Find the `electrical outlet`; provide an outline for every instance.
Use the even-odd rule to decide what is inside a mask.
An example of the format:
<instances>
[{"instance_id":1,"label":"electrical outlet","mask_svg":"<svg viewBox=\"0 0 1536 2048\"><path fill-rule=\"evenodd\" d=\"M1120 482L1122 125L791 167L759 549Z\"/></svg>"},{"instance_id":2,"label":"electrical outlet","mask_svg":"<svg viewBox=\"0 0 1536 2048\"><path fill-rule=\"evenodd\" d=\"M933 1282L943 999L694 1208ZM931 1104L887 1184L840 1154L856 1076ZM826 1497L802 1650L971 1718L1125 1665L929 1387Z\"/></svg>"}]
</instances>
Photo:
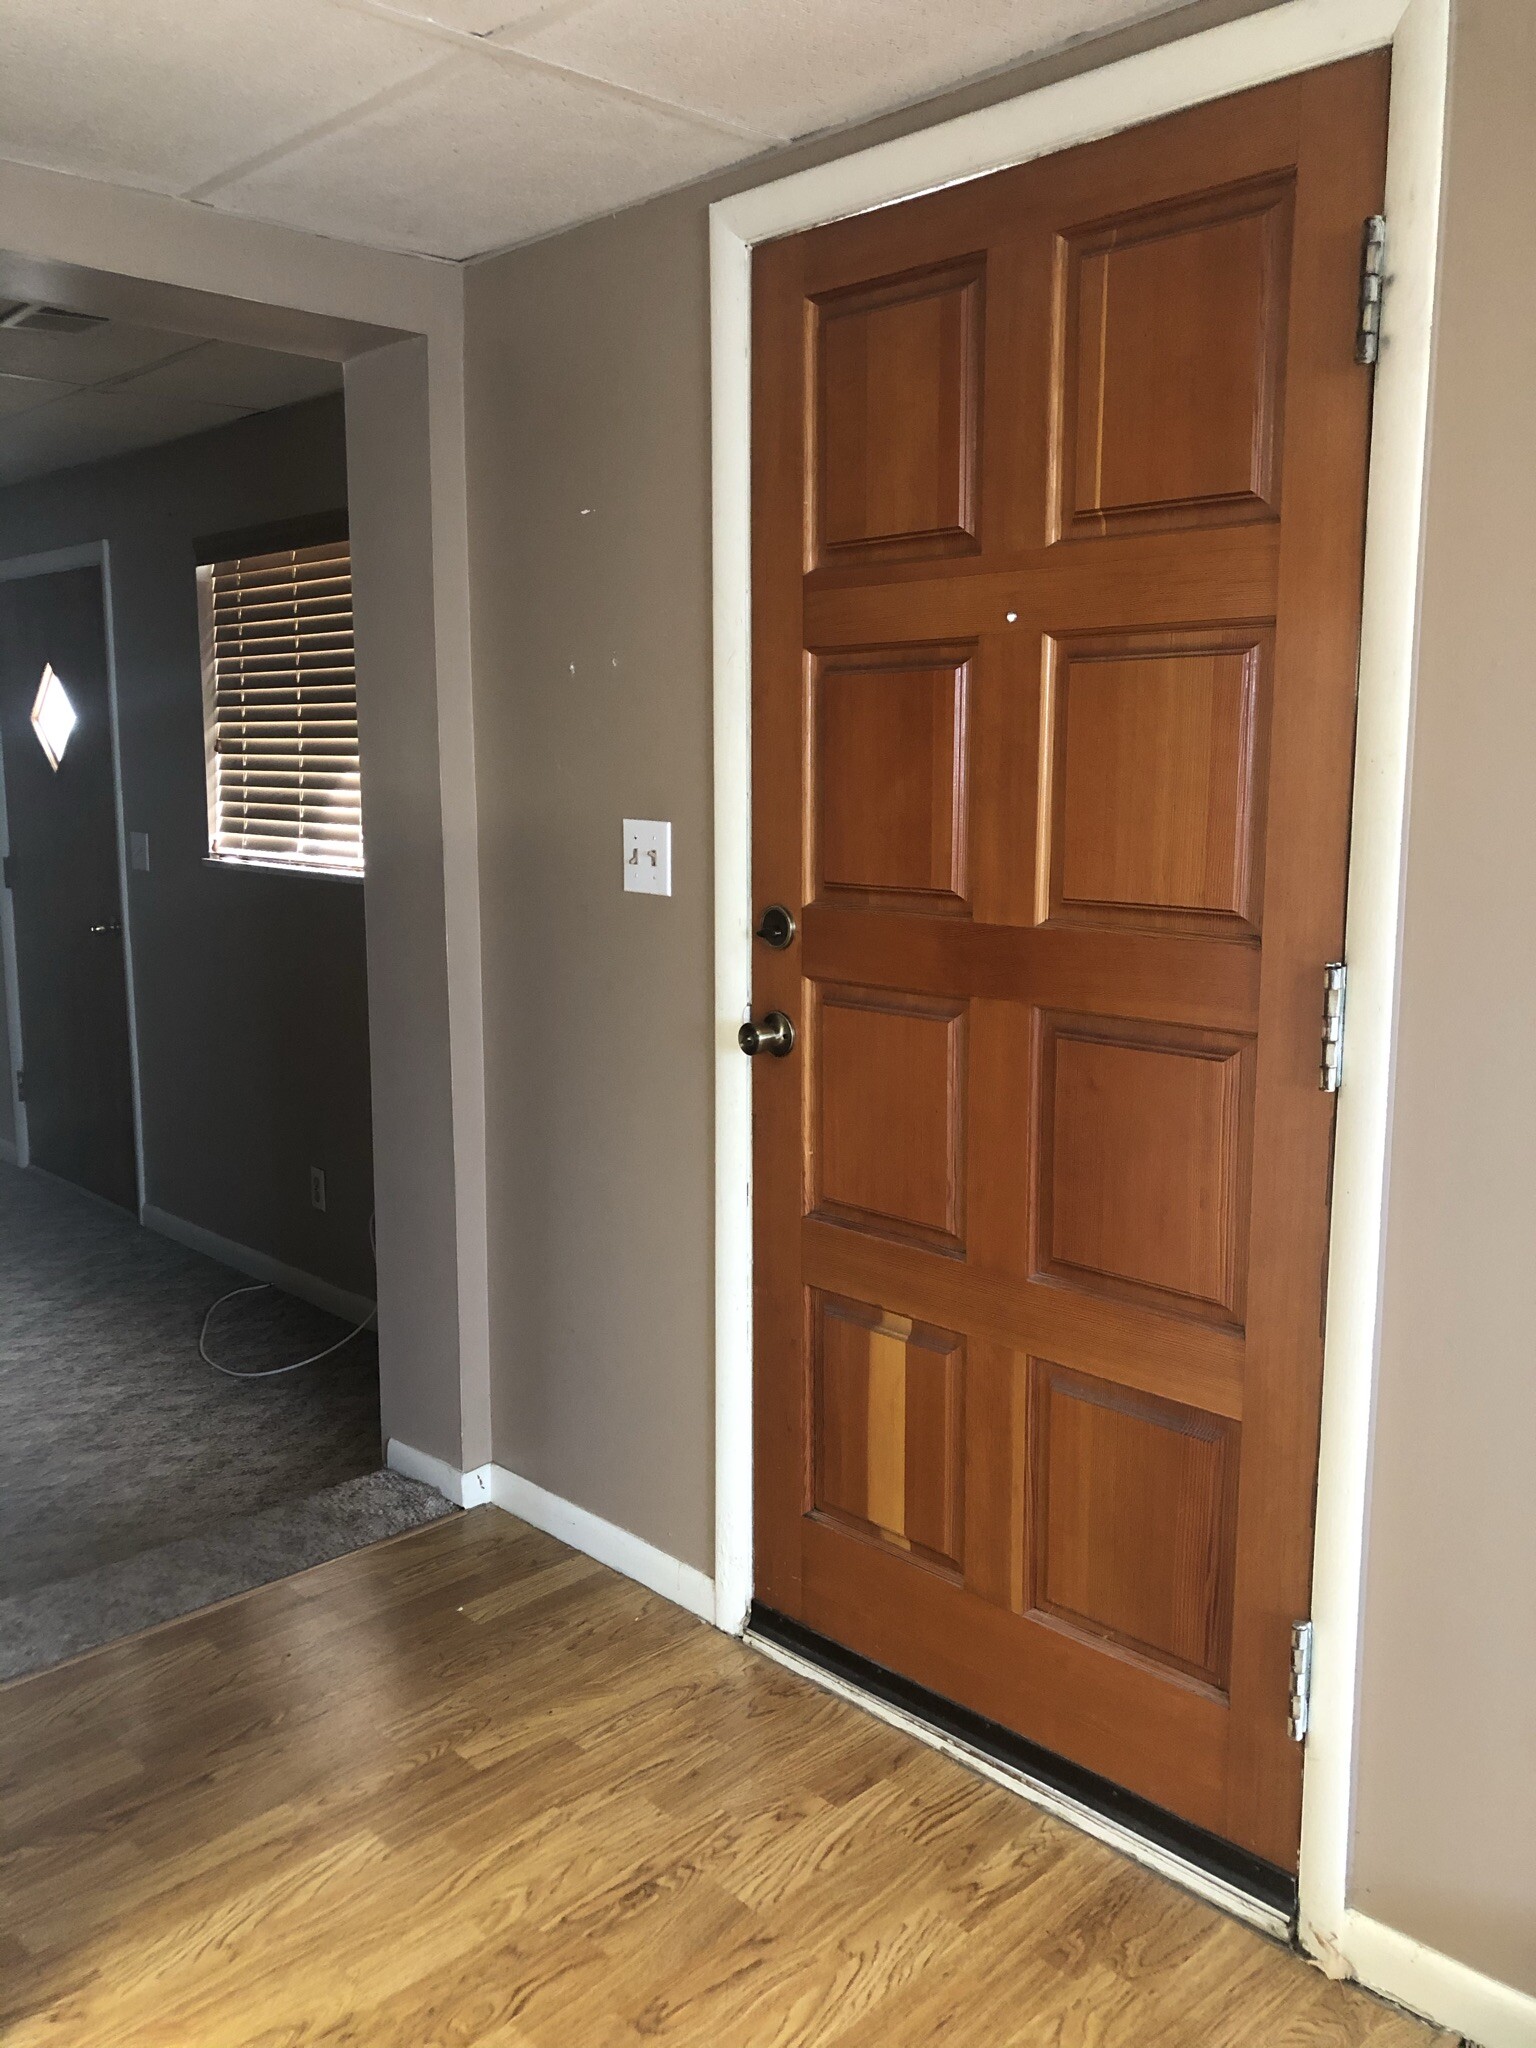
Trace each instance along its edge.
<instances>
[{"instance_id":1,"label":"electrical outlet","mask_svg":"<svg viewBox=\"0 0 1536 2048\"><path fill-rule=\"evenodd\" d=\"M311 1205L316 1211L325 1212L327 1207L326 1176L323 1169L317 1166L311 1166L309 1172Z\"/></svg>"},{"instance_id":2,"label":"electrical outlet","mask_svg":"<svg viewBox=\"0 0 1536 2048\"><path fill-rule=\"evenodd\" d=\"M623 824L623 884L625 891L671 896L671 823L666 821L624 819Z\"/></svg>"}]
</instances>

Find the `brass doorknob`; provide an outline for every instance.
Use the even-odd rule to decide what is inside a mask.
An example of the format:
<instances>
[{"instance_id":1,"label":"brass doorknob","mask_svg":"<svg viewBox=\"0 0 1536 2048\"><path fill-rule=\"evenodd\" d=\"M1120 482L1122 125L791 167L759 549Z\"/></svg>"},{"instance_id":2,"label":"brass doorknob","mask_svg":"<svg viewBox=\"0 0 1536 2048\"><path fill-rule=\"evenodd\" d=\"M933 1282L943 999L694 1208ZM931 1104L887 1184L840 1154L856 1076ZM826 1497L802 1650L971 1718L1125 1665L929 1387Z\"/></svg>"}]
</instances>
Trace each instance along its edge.
<instances>
[{"instance_id":1,"label":"brass doorknob","mask_svg":"<svg viewBox=\"0 0 1536 2048\"><path fill-rule=\"evenodd\" d=\"M738 1040L741 1050L750 1057L766 1051L779 1058L787 1056L794 1047L796 1034L790 1018L780 1011L772 1011L759 1021L748 1021L739 1028Z\"/></svg>"}]
</instances>

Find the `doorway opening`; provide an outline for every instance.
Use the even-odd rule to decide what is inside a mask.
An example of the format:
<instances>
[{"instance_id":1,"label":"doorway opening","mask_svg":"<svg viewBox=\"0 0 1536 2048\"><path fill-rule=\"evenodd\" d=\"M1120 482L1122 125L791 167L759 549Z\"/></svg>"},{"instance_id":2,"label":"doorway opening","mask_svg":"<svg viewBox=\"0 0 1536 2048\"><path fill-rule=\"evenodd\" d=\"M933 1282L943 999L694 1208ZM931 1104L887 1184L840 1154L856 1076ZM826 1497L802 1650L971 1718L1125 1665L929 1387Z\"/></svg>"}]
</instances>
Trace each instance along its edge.
<instances>
[{"instance_id":1,"label":"doorway opening","mask_svg":"<svg viewBox=\"0 0 1536 2048\"><path fill-rule=\"evenodd\" d=\"M0 1343L7 1359L0 1425L0 1677L14 1676L447 1511L438 1495L381 1469L366 919L365 777L357 702L341 361L222 339L169 293L161 316L141 289L131 318L9 298L0 309L0 915L6 1001L0 1016ZM115 281L70 273L70 296L110 304Z\"/></svg>"}]
</instances>

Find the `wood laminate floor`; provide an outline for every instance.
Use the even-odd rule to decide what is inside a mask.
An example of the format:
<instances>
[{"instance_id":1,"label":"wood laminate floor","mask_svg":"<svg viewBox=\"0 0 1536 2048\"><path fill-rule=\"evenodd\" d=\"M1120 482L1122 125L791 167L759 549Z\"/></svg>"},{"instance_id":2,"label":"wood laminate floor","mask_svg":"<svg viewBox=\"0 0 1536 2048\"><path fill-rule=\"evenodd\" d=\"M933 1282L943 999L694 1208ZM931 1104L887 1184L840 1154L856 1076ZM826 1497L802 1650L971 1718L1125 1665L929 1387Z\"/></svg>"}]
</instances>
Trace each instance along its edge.
<instances>
[{"instance_id":1,"label":"wood laminate floor","mask_svg":"<svg viewBox=\"0 0 1536 2048\"><path fill-rule=\"evenodd\" d=\"M0 2037L12 2048L620 2048L651 2042L690 2048L972 2048L1424 2048L1450 2040L1337 1983L1211 1908L496 1510L488 1507L351 1556L0 1691Z\"/></svg>"}]
</instances>

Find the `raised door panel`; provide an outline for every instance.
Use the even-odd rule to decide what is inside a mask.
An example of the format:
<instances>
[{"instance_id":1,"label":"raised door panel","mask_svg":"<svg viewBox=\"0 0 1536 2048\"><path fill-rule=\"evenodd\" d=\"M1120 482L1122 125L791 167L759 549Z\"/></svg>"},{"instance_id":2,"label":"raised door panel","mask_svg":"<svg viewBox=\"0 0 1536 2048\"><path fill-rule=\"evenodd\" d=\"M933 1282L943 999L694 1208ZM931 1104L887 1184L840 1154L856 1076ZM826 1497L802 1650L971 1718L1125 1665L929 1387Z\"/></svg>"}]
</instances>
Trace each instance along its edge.
<instances>
[{"instance_id":1,"label":"raised door panel","mask_svg":"<svg viewBox=\"0 0 1536 2048\"><path fill-rule=\"evenodd\" d=\"M1245 1282L1248 1163L1251 1146L1252 1041L1220 1035L1049 1014L1042 1019L1036 1121L1035 1273L1089 1291L1234 1325L1241 1325Z\"/></svg>"},{"instance_id":2,"label":"raised door panel","mask_svg":"<svg viewBox=\"0 0 1536 2048\"><path fill-rule=\"evenodd\" d=\"M819 991L811 1037L812 1080L809 1213L818 1219L952 1254L963 1252L966 1116L965 1005L877 991L829 988Z\"/></svg>"},{"instance_id":3,"label":"raised door panel","mask_svg":"<svg viewBox=\"0 0 1536 2048\"><path fill-rule=\"evenodd\" d=\"M863 1303L813 1293L810 1300L813 1391L813 1509L859 1531L957 1570L962 1564L963 1492L963 1340L957 1335Z\"/></svg>"},{"instance_id":4,"label":"raised door panel","mask_svg":"<svg viewBox=\"0 0 1536 2048\"><path fill-rule=\"evenodd\" d=\"M1261 808L1256 781L1268 703L1268 637L1186 633L1177 635L1121 635L1059 643L1049 650L1046 816L1049 860L1044 913L1049 921L1193 931L1257 932L1259 920Z\"/></svg>"},{"instance_id":5,"label":"raised door panel","mask_svg":"<svg viewBox=\"0 0 1536 2048\"><path fill-rule=\"evenodd\" d=\"M887 280L823 298L815 307L815 435L813 561L828 563L858 558L890 559L972 552L978 544L977 490L982 334L982 270L977 263Z\"/></svg>"},{"instance_id":6,"label":"raised door panel","mask_svg":"<svg viewBox=\"0 0 1536 2048\"><path fill-rule=\"evenodd\" d=\"M923 651L831 657L815 664L812 775L813 869L817 895L873 900L891 907L962 910L966 896L968 655Z\"/></svg>"},{"instance_id":7,"label":"raised door panel","mask_svg":"<svg viewBox=\"0 0 1536 2048\"><path fill-rule=\"evenodd\" d=\"M1064 237L1060 266L1059 531L1067 537L1275 516L1278 509L1279 432L1293 193L1289 180L1215 193L1191 202L1104 221Z\"/></svg>"},{"instance_id":8,"label":"raised door panel","mask_svg":"<svg viewBox=\"0 0 1536 2048\"><path fill-rule=\"evenodd\" d=\"M1037 1359L1033 1367L1030 1408L1033 1451L1028 1542L1032 1610L1223 1689L1228 1676L1235 1531L1238 1424Z\"/></svg>"}]
</instances>

